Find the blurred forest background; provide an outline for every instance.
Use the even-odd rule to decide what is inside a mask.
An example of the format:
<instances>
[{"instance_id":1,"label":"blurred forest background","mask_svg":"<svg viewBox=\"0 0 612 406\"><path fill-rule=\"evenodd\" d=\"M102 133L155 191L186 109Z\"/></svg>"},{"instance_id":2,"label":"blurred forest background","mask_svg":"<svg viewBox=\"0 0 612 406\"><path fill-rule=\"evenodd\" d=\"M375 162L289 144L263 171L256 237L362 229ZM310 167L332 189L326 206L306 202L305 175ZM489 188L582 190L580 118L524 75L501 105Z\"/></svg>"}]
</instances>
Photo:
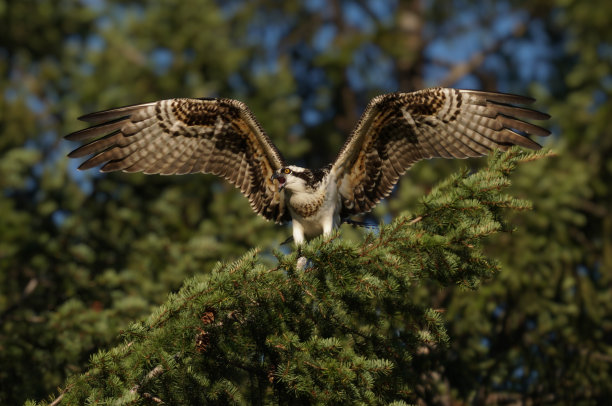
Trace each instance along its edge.
<instances>
[{"instance_id":1,"label":"blurred forest background","mask_svg":"<svg viewBox=\"0 0 612 406\"><path fill-rule=\"evenodd\" d=\"M87 112L166 98L216 96L237 98L247 103L289 162L316 168L332 160L370 98L381 93L440 85L526 94L537 98L536 108L550 113L553 136L544 145L557 151L559 156L523 165L513 177L512 195L532 200L534 209L512 219L518 230L489 239L486 251L500 262L502 272L475 291L453 289L422 290L420 299L434 308L444 308L451 345L431 354L442 366L434 377L424 377L422 391L432 393L437 404L605 404L612 395L612 128L612 2L605 0L454 1L296 0L182 0L151 2L135 0L0 0L0 373L0 404L19 404L28 399L45 399L71 374L83 372L96 349L113 347L128 324L144 317L190 276L209 271L217 261L231 261L256 245L268 252L290 235L290 228L275 226L252 214L247 201L235 189L213 176L195 175L169 177L121 174L79 173L65 155L73 146L61 137L84 126L75 119ZM403 178L392 197L373 212L374 221L385 222L411 207L436 183L460 167L482 165L482 159L458 162L439 160L419 164ZM341 229L347 237L360 231Z\"/></svg>"}]
</instances>

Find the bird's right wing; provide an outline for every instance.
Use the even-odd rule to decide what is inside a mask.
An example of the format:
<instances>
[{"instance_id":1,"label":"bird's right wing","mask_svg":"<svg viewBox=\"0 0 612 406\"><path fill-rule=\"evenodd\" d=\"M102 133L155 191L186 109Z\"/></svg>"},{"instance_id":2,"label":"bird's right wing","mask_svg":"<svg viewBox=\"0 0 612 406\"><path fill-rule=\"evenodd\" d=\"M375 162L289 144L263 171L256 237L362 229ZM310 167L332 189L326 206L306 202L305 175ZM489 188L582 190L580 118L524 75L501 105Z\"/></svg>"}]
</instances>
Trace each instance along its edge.
<instances>
[{"instance_id":1,"label":"bird's right wing","mask_svg":"<svg viewBox=\"0 0 612 406\"><path fill-rule=\"evenodd\" d=\"M66 139L76 141L91 141L72 152L68 156L73 158L93 155L80 165L79 169L87 169L103 164L101 171L143 172L147 174L164 174L211 173L225 178L240 190L249 200L254 211L270 220L281 222L291 219L280 192L270 178L274 172L284 166L283 158L246 105L240 101L229 99L170 99L120 108L84 115L81 120L98 125L67 135Z\"/></svg>"}]
</instances>

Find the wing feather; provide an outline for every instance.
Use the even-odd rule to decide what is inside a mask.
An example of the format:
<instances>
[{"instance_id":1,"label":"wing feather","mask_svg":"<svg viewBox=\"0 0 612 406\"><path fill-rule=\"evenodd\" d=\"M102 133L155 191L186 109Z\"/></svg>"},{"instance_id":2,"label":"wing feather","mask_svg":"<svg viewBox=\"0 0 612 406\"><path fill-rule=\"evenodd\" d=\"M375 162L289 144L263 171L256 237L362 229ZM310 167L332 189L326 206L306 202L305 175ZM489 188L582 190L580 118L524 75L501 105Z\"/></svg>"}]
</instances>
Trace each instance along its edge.
<instances>
[{"instance_id":1,"label":"wing feather","mask_svg":"<svg viewBox=\"0 0 612 406\"><path fill-rule=\"evenodd\" d=\"M169 99L156 102L130 106L85 115L79 119L92 123L92 127L69 134L65 138L72 141L89 141L69 154L73 158L89 156L78 169L88 169L102 164L101 171L143 172L147 174L164 174L211 173L225 178L247 196L254 211L268 219L280 222L290 220L290 216L284 205L283 198L270 178L274 172L285 165L283 157L265 133L247 106L237 100L227 99Z\"/></svg>"},{"instance_id":2,"label":"wing feather","mask_svg":"<svg viewBox=\"0 0 612 406\"><path fill-rule=\"evenodd\" d=\"M98 112L90 113L82 116L77 119L93 124L97 124L115 120L119 118L125 118L129 117L133 115L138 119L139 115L134 113L142 111L148 107L155 106L155 102L149 103L132 105Z\"/></svg>"},{"instance_id":3,"label":"wing feather","mask_svg":"<svg viewBox=\"0 0 612 406\"><path fill-rule=\"evenodd\" d=\"M517 95L468 90L433 88L410 93L395 93L375 97L368 105L354 131L342 148L331 169L337 181L343 204L343 215L350 215L371 210L379 201L390 193L401 175L415 163L423 159L438 158L462 158L482 156L497 148L504 150L515 144L532 149L539 149L540 145L530 139L527 135L548 136L550 131L521 119L546 120L549 115L527 108L513 105L534 103L534 98Z\"/></svg>"},{"instance_id":4,"label":"wing feather","mask_svg":"<svg viewBox=\"0 0 612 406\"><path fill-rule=\"evenodd\" d=\"M69 134L64 138L71 141L82 141L87 140L98 137L104 135L112 133L121 129L128 121L127 119L121 119L101 124Z\"/></svg>"},{"instance_id":5,"label":"wing feather","mask_svg":"<svg viewBox=\"0 0 612 406\"><path fill-rule=\"evenodd\" d=\"M124 136L117 130L88 144L86 144L70 152L68 155L71 158L77 158L89 155L98 152L96 151L104 150L118 143L120 138Z\"/></svg>"}]
</instances>

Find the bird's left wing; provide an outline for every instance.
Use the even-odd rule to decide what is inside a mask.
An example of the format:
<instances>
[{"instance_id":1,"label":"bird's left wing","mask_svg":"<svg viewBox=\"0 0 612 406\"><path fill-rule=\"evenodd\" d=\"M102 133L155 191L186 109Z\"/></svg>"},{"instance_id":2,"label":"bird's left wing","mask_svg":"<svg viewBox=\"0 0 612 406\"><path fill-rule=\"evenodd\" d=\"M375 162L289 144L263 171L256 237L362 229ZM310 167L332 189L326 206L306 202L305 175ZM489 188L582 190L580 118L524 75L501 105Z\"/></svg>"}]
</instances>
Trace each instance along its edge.
<instances>
[{"instance_id":1,"label":"bird's left wing","mask_svg":"<svg viewBox=\"0 0 612 406\"><path fill-rule=\"evenodd\" d=\"M433 88L409 93L395 93L378 96L370 102L351 136L345 143L331 169L336 178L343 205L343 215L350 215L369 211L383 198L389 194L401 175L415 163L421 160L438 157L449 158L463 158L481 156L496 148L505 150L514 144L537 150L541 146L523 134L545 136L549 134L548 130L523 121L518 118L541 120L550 118L547 114L515 106L511 104L530 104L534 99L516 95L444 88Z\"/></svg>"},{"instance_id":2,"label":"bird's left wing","mask_svg":"<svg viewBox=\"0 0 612 406\"><path fill-rule=\"evenodd\" d=\"M103 164L101 171L143 172L147 174L164 174L212 173L228 180L248 198L254 211L268 219L278 222L291 220L276 186L270 178L275 171L284 166L284 161L281 155L245 104L234 99L169 99L150 103L124 107L85 115L81 120L98 125L67 135L66 139L75 141L90 140L90 142L71 152L69 156L73 158L94 155L80 165L79 169L87 169Z\"/></svg>"}]
</instances>

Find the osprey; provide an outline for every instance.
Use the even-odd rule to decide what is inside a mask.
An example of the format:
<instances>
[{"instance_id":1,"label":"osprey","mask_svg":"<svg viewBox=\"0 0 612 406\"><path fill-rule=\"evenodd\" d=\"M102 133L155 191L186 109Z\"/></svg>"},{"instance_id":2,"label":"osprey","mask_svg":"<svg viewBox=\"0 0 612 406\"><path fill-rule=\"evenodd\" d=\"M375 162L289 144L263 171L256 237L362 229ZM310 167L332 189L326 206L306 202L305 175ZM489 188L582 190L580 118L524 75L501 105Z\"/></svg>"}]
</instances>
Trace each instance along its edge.
<instances>
[{"instance_id":1,"label":"osprey","mask_svg":"<svg viewBox=\"0 0 612 406\"><path fill-rule=\"evenodd\" d=\"M292 221L294 242L298 245L321 234L328 234L349 216L370 211L380 200L389 195L400 176L417 161L433 158L462 158L483 156L496 148L504 150L515 144L535 150L542 147L526 135L546 136L550 131L520 119L544 120L550 118L547 114L512 105L533 103L534 99L517 95L445 88L432 88L409 93L384 94L371 100L355 128L332 163L321 169L313 170L287 164L247 106L240 101L220 98L171 99L119 108L85 115L79 118L95 126L66 135L67 140L91 140L68 155L73 158L94 155L80 165L79 169L87 169L103 164L101 172L118 171L168 175L202 172L222 176L238 188L249 200L254 211L267 219L280 223Z\"/></svg>"}]
</instances>

